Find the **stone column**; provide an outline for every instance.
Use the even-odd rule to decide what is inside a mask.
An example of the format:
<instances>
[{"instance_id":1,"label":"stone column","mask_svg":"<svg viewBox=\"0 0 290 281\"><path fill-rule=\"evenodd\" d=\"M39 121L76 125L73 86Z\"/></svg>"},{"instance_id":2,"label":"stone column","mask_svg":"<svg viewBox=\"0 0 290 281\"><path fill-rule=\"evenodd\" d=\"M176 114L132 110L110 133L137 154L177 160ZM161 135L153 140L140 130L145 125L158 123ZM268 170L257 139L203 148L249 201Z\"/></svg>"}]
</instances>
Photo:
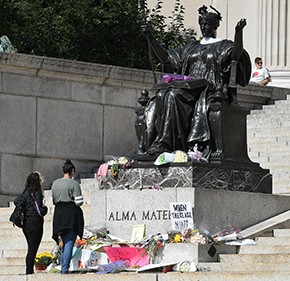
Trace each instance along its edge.
<instances>
[{"instance_id":1,"label":"stone column","mask_svg":"<svg viewBox=\"0 0 290 281\"><path fill-rule=\"evenodd\" d=\"M269 67L272 75L272 86L284 87L287 82L289 84L290 71L289 73L290 65L290 56L287 51L290 46L290 39L288 26L290 11L290 4L288 0L260 0L259 2L260 10L258 26L260 30L259 39L259 47L260 55L264 61L264 65Z\"/></svg>"}]
</instances>

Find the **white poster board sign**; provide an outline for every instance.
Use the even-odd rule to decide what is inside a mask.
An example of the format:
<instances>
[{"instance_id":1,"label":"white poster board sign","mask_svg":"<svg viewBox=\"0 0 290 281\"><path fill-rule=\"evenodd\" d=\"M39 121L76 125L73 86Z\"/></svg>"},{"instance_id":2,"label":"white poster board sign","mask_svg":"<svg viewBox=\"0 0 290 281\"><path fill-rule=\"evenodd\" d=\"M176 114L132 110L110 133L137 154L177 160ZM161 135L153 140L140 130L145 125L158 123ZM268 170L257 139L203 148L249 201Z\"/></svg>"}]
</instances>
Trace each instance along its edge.
<instances>
[{"instance_id":1,"label":"white poster board sign","mask_svg":"<svg viewBox=\"0 0 290 281\"><path fill-rule=\"evenodd\" d=\"M171 229L177 231L181 231L186 228L187 229L194 229L193 216L192 206L191 202L172 202L170 203L171 223Z\"/></svg>"}]
</instances>

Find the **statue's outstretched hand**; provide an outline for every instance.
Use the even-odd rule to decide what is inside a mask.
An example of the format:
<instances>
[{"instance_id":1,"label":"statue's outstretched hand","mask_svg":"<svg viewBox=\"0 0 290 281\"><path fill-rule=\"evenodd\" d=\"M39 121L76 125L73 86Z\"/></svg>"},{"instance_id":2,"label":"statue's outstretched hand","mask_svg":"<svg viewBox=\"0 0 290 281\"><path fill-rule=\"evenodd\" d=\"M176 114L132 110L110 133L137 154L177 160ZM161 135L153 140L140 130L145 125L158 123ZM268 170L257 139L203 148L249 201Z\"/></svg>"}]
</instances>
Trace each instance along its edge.
<instances>
[{"instance_id":1,"label":"statue's outstretched hand","mask_svg":"<svg viewBox=\"0 0 290 281\"><path fill-rule=\"evenodd\" d=\"M241 19L237 24L235 28L237 30L235 31L239 31L243 30L243 29L247 24L246 19Z\"/></svg>"}]
</instances>

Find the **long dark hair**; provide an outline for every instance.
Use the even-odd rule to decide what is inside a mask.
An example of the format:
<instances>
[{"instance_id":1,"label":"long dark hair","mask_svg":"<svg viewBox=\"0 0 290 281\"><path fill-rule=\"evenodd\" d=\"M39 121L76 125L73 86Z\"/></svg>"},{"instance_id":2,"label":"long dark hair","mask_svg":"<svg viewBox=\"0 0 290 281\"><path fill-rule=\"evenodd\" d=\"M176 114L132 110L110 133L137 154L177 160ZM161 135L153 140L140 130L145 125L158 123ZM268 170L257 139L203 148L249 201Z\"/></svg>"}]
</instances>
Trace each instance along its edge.
<instances>
[{"instance_id":1,"label":"long dark hair","mask_svg":"<svg viewBox=\"0 0 290 281\"><path fill-rule=\"evenodd\" d=\"M32 172L34 173L29 174L26 180L25 188L24 192L27 191L30 193L34 193L36 191L42 191L42 182L40 177L40 173L36 172Z\"/></svg>"},{"instance_id":2,"label":"long dark hair","mask_svg":"<svg viewBox=\"0 0 290 281\"><path fill-rule=\"evenodd\" d=\"M70 159L67 159L64 163L63 168L63 172L64 174L68 174L71 175L74 171L75 173L75 167L73 163L72 163Z\"/></svg>"}]
</instances>

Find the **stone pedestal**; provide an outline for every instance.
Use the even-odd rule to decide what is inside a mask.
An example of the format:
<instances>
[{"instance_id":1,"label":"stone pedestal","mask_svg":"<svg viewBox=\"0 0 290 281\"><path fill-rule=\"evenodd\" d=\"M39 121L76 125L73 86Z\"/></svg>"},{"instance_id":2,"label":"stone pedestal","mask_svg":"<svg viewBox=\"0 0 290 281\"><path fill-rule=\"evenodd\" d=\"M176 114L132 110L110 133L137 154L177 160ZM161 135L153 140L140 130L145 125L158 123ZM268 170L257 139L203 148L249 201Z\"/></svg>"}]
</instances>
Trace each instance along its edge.
<instances>
[{"instance_id":1,"label":"stone pedestal","mask_svg":"<svg viewBox=\"0 0 290 281\"><path fill-rule=\"evenodd\" d=\"M148 163L135 164L131 169L120 169L117 177L108 176L101 184L101 189L137 189L160 188L171 188L176 187L180 188L187 187L226 190L242 191L268 193L272 193L272 177L268 169L262 169L258 164L252 163L245 164L228 162L226 163L202 163L198 162L190 163L174 163L158 166L148 162Z\"/></svg>"},{"instance_id":2,"label":"stone pedestal","mask_svg":"<svg viewBox=\"0 0 290 281\"><path fill-rule=\"evenodd\" d=\"M203 245L196 243L166 243L162 250L158 253L153 262L154 263L162 263L167 264L184 261L193 261L196 265L200 262L213 262L218 261L218 254L222 253L225 254L235 254L237 251L237 247L233 246L228 246L220 244L221 245ZM213 250L215 252L210 254L210 247L214 247Z\"/></svg>"}]
</instances>

